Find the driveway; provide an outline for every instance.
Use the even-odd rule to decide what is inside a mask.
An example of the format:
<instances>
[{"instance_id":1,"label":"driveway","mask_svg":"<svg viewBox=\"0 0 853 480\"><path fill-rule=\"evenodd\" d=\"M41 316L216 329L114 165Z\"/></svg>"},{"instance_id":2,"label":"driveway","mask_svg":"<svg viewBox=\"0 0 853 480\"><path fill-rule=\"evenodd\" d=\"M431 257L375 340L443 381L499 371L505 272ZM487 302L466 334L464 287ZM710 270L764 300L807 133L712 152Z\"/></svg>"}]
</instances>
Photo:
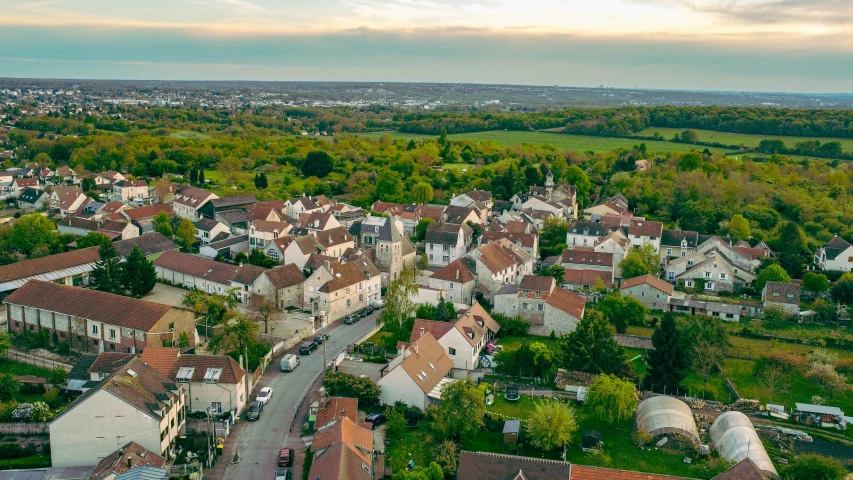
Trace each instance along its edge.
<instances>
[{"instance_id":1,"label":"driveway","mask_svg":"<svg viewBox=\"0 0 853 480\"><path fill-rule=\"evenodd\" d=\"M302 418L294 418L298 411L305 412L306 397L323 371L323 346L309 356L300 356L301 363L293 372L283 373L273 366L264 375L256 388L270 386L274 388L274 395L264 410L259 421L239 424L228 440L240 455L242 461L232 465L228 463L233 454L234 449L227 452L215 469L206 474L206 478L238 480L247 479L270 479L274 477L278 453L283 446L294 447L297 457L293 473L295 478L301 478L301 467L305 444L301 437ZM362 336L374 329L378 311L353 325L345 325L339 321L319 331L330 335L330 339L325 343L328 362ZM288 353L296 353L296 347Z\"/></svg>"},{"instance_id":2,"label":"driveway","mask_svg":"<svg viewBox=\"0 0 853 480\"><path fill-rule=\"evenodd\" d=\"M163 304L178 307L184 307L182 300L189 290L163 284L158 282L150 293L141 299L151 302Z\"/></svg>"}]
</instances>

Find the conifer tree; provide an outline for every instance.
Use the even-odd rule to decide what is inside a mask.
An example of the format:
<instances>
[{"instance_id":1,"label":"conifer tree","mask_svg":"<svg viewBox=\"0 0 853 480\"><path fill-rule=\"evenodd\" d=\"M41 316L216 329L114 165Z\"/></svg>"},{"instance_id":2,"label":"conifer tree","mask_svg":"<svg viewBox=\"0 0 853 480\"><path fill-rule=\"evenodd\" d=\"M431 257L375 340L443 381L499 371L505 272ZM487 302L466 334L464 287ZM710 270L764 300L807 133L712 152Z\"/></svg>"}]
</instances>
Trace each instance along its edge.
<instances>
[{"instance_id":1,"label":"conifer tree","mask_svg":"<svg viewBox=\"0 0 853 480\"><path fill-rule=\"evenodd\" d=\"M670 312L665 313L661 322L652 335L652 342L654 349L648 353L649 370L645 380L646 387L656 392L665 393L675 392L686 375L690 356L685 342L677 325L674 317Z\"/></svg>"},{"instance_id":2,"label":"conifer tree","mask_svg":"<svg viewBox=\"0 0 853 480\"><path fill-rule=\"evenodd\" d=\"M110 293L122 295L126 292L124 291L125 279L125 271L123 266L121 257L116 250L113 243L111 242L101 246L99 249L100 260L95 264L90 276L90 281L93 287L97 290Z\"/></svg>"},{"instance_id":3,"label":"conifer tree","mask_svg":"<svg viewBox=\"0 0 853 480\"><path fill-rule=\"evenodd\" d=\"M128 255L126 263L124 264L125 272L125 287L129 294L138 297L142 296L150 292L154 287L156 283L156 271L154 265L144 255L138 246L134 245L132 252Z\"/></svg>"}]
</instances>

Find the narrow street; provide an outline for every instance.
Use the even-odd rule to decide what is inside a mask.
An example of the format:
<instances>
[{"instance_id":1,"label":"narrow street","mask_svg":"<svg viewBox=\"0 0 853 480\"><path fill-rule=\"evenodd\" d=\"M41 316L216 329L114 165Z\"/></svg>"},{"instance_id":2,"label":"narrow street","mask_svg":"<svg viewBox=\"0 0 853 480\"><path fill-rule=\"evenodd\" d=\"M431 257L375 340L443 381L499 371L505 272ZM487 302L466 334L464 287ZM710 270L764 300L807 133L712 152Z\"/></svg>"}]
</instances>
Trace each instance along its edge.
<instances>
[{"instance_id":1,"label":"narrow street","mask_svg":"<svg viewBox=\"0 0 853 480\"><path fill-rule=\"evenodd\" d=\"M255 422L243 421L234 428L227 442L223 457L218 460L217 467L206 473L205 478L214 479L270 479L274 477L279 452L282 447L289 446L295 448L297 457L292 474L294 478L301 478L302 457L304 445L300 437L303 418L294 419L297 410L304 410L307 394L323 370L323 345L309 356L300 356L301 364L291 373L280 372L277 359L263 376L252 396L262 387L269 386L274 389L274 395L263 411L259 420ZM353 325L345 325L340 321L319 331L330 336L325 347L329 363L351 343L375 327L377 311ZM240 463L230 464L235 450L240 454ZM287 353L297 353L295 348Z\"/></svg>"}]
</instances>

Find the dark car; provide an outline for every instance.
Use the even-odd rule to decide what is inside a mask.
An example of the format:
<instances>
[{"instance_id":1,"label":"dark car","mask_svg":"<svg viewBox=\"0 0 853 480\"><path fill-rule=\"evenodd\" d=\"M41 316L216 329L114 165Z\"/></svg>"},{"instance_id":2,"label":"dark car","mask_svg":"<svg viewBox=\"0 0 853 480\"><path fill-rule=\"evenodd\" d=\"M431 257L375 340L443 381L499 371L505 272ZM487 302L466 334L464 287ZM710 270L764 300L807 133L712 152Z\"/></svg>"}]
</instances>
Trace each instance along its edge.
<instances>
[{"instance_id":1,"label":"dark car","mask_svg":"<svg viewBox=\"0 0 853 480\"><path fill-rule=\"evenodd\" d=\"M263 404L257 401L253 401L251 404L249 409L247 413L247 420L254 421L258 420L263 409Z\"/></svg>"},{"instance_id":2,"label":"dark car","mask_svg":"<svg viewBox=\"0 0 853 480\"><path fill-rule=\"evenodd\" d=\"M292 465L293 461L294 453L294 449L290 447L285 447L280 450L278 461L278 467L288 467Z\"/></svg>"},{"instance_id":3,"label":"dark car","mask_svg":"<svg viewBox=\"0 0 853 480\"><path fill-rule=\"evenodd\" d=\"M299 348L299 354L302 355L309 355L318 348L316 343L312 342L304 342Z\"/></svg>"},{"instance_id":4,"label":"dark car","mask_svg":"<svg viewBox=\"0 0 853 480\"><path fill-rule=\"evenodd\" d=\"M329 335L325 334L321 334L314 337L314 343L319 344L317 345L322 344L327 340L329 339Z\"/></svg>"},{"instance_id":5,"label":"dark car","mask_svg":"<svg viewBox=\"0 0 853 480\"><path fill-rule=\"evenodd\" d=\"M343 324L351 325L357 322L361 319L357 314L352 314L354 315L348 315L345 320Z\"/></svg>"},{"instance_id":6,"label":"dark car","mask_svg":"<svg viewBox=\"0 0 853 480\"><path fill-rule=\"evenodd\" d=\"M372 429L374 430L380 426L385 424L387 420L386 416L382 414L375 413L367 416L365 421L372 424Z\"/></svg>"},{"instance_id":7,"label":"dark car","mask_svg":"<svg viewBox=\"0 0 853 480\"><path fill-rule=\"evenodd\" d=\"M291 480L290 469L291 468L277 468L276 471L275 475L274 480Z\"/></svg>"},{"instance_id":8,"label":"dark car","mask_svg":"<svg viewBox=\"0 0 853 480\"><path fill-rule=\"evenodd\" d=\"M363 318L369 315L372 311L367 307L358 312L359 317Z\"/></svg>"}]
</instances>

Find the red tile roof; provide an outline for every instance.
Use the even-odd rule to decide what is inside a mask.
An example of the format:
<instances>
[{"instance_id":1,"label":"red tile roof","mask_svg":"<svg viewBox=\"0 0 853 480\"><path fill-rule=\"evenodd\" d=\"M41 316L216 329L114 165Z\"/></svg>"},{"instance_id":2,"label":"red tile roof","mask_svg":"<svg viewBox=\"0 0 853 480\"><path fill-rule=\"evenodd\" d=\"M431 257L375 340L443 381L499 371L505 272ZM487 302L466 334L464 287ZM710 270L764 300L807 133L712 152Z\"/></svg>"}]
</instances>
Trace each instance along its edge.
<instances>
[{"instance_id":1,"label":"red tile roof","mask_svg":"<svg viewBox=\"0 0 853 480\"><path fill-rule=\"evenodd\" d=\"M474 280L475 278L473 274L464 264L461 259L457 259L434 273L430 278L459 283L466 283Z\"/></svg>"},{"instance_id":2,"label":"red tile roof","mask_svg":"<svg viewBox=\"0 0 853 480\"><path fill-rule=\"evenodd\" d=\"M76 250L54 255L27 260L8 265L0 266L0 282L6 282L29 277L96 262L100 260L99 253L99 247L90 247L85 249Z\"/></svg>"},{"instance_id":3,"label":"red tile roof","mask_svg":"<svg viewBox=\"0 0 853 480\"><path fill-rule=\"evenodd\" d=\"M345 417L354 422L357 420L358 400L354 398L340 397L330 397L321 401L317 412L315 423L315 428L320 428L342 417Z\"/></svg>"},{"instance_id":4,"label":"red tile roof","mask_svg":"<svg viewBox=\"0 0 853 480\"><path fill-rule=\"evenodd\" d=\"M435 339L439 339L454 328L454 323L448 322L420 319L416 319L410 337L410 342L413 342L427 333L430 333Z\"/></svg>"},{"instance_id":5,"label":"red tile roof","mask_svg":"<svg viewBox=\"0 0 853 480\"><path fill-rule=\"evenodd\" d=\"M563 311L580 320L583 316L585 307L585 299L578 295L556 286L546 300L546 304Z\"/></svg>"},{"instance_id":6,"label":"red tile roof","mask_svg":"<svg viewBox=\"0 0 853 480\"><path fill-rule=\"evenodd\" d=\"M167 377L172 378L177 360L181 349L172 347L158 347L152 346L147 348L141 353L140 357L144 362L162 374Z\"/></svg>"},{"instance_id":7,"label":"red tile roof","mask_svg":"<svg viewBox=\"0 0 853 480\"><path fill-rule=\"evenodd\" d=\"M5 303L26 306L103 322L107 324L148 332L172 307L165 305L98 291L36 280L31 280L6 298Z\"/></svg>"},{"instance_id":8,"label":"red tile roof","mask_svg":"<svg viewBox=\"0 0 853 480\"><path fill-rule=\"evenodd\" d=\"M612 276L611 272L585 269L566 269L564 274L563 283L565 284L582 285L593 285L596 278L601 278L605 284L605 285L610 286L612 282Z\"/></svg>"},{"instance_id":9,"label":"red tile roof","mask_svg":"<svg viewBox=\"0 0 853 480\"><path fill-rule=\"evenodd\" d=\"M660 291L668 295L672 295L674 291L674 286L652 275L648 274L645 275L624 280L623 281L620 289L623 290L643 284L647 284Z\"/></svg>"},{"instance_id":10,"label":"red tile roof","mask_svg":"<svg viewBox=\"0 0 853 480\"><path fill-rule=\"evenodd\" d=\"M173 209L171 205L167 204L155 204L153 205L130 209L126 209L122 213L133 221L134 220L138 220L155 216L161 212L163 212L171 216L173 213Z\"/></svg>"}]
</instances>

